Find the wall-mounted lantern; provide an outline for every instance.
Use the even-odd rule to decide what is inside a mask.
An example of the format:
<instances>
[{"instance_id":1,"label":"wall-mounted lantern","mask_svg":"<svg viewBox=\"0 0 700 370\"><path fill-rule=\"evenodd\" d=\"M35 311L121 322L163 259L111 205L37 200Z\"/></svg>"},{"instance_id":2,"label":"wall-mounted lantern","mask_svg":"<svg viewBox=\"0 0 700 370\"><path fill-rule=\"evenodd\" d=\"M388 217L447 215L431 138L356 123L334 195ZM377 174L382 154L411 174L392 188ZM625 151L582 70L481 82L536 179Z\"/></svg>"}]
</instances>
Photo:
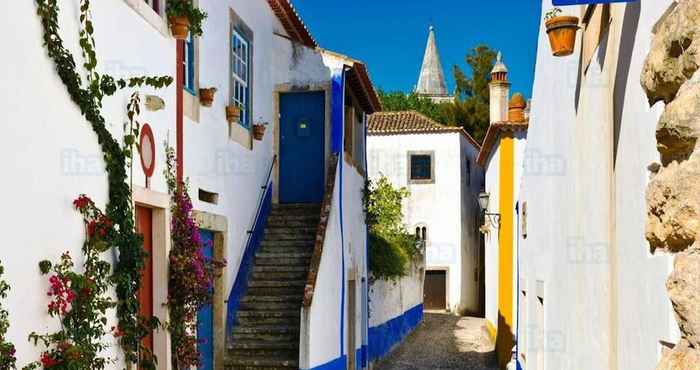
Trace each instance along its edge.
<instances>
[{"instance_id":1,"label":"wall-mounted lantern","mask_svg":"<svg viewBox=\"0 0 700 370\"><path fill-rule=\"evenodd\" d=\"M500 223L501 215L498 213L491 213L487 212L488 210L490 194L486 192L481 192L478 196L478 203L481 211L484 216L486 222L488 222L492 227L496 228L500 228Z\"/></svg>"}]
</instances>

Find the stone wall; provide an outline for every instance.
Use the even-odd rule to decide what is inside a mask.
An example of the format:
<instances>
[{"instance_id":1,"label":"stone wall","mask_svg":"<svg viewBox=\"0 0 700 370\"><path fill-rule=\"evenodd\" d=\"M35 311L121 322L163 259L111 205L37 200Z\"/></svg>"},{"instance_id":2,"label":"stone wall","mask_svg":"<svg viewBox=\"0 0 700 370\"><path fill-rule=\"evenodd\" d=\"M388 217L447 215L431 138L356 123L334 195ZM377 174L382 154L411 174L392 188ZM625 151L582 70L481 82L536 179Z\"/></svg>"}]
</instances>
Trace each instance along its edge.
<instances>
[{"instance_id":1,"label":"stone wall","mask_svg":"<svg viewBox=\"0 0 700 370\"><path fill-rule=\"evenodd\" d=\"M660 250L675 255L674 269L666 284L681 334L680 340L673 349L664 353L656 370L696 370L700 367L700 147L697 140L700 135L700 0L679 0L658 24L653 42L642 73L642 83L651 104L661 101L667 103L664 112L659 120L656 131L657 148L661 156L661 164L651 164L652 178L647 191L648 215L646 236L653 252Z\"/></svg>"}]
</instances>

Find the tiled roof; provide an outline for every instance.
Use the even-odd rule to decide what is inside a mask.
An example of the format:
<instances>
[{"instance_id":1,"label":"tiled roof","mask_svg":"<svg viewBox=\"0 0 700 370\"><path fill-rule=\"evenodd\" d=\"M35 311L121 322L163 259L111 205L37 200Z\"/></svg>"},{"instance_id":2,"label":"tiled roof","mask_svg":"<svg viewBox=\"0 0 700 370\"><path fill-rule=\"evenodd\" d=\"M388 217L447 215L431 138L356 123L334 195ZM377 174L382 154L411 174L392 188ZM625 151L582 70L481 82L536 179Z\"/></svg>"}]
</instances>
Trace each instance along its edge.
<instances>
[{"instance_id":1,"label":"tiled roof","mask_svg":"<svg viewBox=\"0 0 700 370\"><path fill-rule=\"evenodd\" d=\"M486 165L486 161L497 142L498 137L503 133L508 133L522 131L527 131L529 124L528 120L521 122L499 122L491 124L489 127L483 142L477 161L482 167Z\"/></svg>"},{"instance_id":2,"label":"tiled roof","mask_svg":"<svg viewBox=\"0 0 700 370\"><path fill-rule=\"evenodd\" d=\"M300 16L291 3L291 0L266 0L275 14L282 24L286 31L293 40L311 48L316 48L318 45L302 20Z\"/></svg>"},{"instance_id":3,"label":"tiled roof","mask_svg":"<svg viewBox=\"0 0 700 370\"><path fill-rule=\"evenodd\" d=\"M475 148L480 149L480 145L461 127L451 126L446 126L438 123L424 115L415 111L402 111L398 112L382 112L376 113L370 116L368 124L368 135L375 135L405 134L446 133L461 133Z\"/></svg>"},{"instance_id":4,"label":"tiled roof","mask_svg":"<svg viewBox=\"0 0 700 370\"><path fill-rule=\"evenodd\" d=\"M363 108L367 114L372 114L382 110L382 105L374 86L371 81L367 67L363 62L340 53L322 48L319 48L323 54L341 59L345 65L351 67L348 74L348 84L359 100Z\"/></svg>"}]
</instances>

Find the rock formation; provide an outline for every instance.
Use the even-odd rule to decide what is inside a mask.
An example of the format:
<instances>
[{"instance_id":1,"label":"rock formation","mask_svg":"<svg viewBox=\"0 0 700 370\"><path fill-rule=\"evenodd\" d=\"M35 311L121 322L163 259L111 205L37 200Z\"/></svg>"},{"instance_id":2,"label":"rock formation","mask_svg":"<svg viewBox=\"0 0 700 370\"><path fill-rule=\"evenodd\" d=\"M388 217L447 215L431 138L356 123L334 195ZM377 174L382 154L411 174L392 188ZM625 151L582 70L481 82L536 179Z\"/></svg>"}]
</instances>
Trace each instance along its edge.
<instances>
[{"instance_id":1,"label":"rock formation","mask_svg":"<svg viewBox=\"0 0 700 370\"><path fill-rule=\"evenodd\" d=\"M662 101L667 104L656 128L657 148L661 157L661 166L655 166L647 193L648 215L646 236L653 252L659 250L674 254L674 269L666 284L681 334L681 339L673 349L664 353L656 370L700 370L700 141L700 38L700 0L679 0L672 11L658 24L651 48L642 72L642 85L651 104Z\"/></svg>"}]
</instances>

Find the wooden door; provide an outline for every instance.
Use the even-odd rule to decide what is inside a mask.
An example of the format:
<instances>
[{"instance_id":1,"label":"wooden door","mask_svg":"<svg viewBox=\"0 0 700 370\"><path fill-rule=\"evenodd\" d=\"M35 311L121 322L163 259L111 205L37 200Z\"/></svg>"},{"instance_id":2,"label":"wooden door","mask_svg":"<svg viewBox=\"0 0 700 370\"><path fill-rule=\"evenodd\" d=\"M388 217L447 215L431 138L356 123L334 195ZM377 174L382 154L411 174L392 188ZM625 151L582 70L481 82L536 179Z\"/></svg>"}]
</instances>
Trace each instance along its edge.
<instances>
[{"instance_id":1,"label":"wooden door","mask_svg":"<svg viewBox=\"0 0 700 370\"><path fill-rule=\"evenodd\" d=\"M442 310L446 309L446 295L447 275L446 271L426 271L424 287L424 308L431 310Z\"/></svg>"},{"instance_id":2,"label":"wooden door","mask_svg":"<svg viewBox=\"0 0 700 370\"><path fill-rule=\"evenodd\" d=\"M210 303L199 309L197 316L197 333L198 347L201 357L201 363L199 367L200 370L214 370L213 316L213 305ZM214 255L213 251L214 233L207 230L200 230L201 239L203 243L203 254L206 259L213 259Z\"/></svg>"},{"instance_id":3,"label":"wooden door","mask_svg":"<svg viewBox=\"0 0 700 370\"><path fill-rule=\"evenodd\" d=\"M146 319L153 317L153 261L152 257L153 251L153 214L152 209L144 207L136 206L136 231L143 236L143 247L147 255L145 261L144 267L141 273L141 286L138 295L140 305L139 314ZM143 339L143 345L151 351L153 351L154 345L153 333L150 333L147 337Z\"/></svg>"}]
</instances>

